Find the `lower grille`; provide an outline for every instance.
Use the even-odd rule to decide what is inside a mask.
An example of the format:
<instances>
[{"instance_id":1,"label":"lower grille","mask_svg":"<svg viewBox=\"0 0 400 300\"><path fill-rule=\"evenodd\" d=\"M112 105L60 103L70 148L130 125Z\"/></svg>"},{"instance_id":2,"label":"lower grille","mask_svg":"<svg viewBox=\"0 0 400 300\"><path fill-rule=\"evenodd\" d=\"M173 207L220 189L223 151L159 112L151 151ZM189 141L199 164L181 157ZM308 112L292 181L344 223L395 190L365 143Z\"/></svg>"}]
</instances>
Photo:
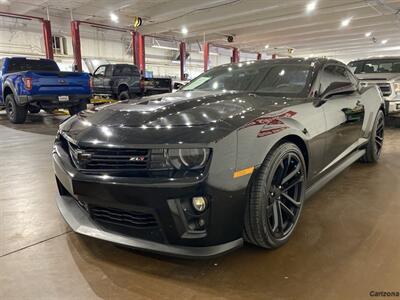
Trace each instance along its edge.
<instances>
[{"instance_id":1,"label":"lower grille","mask_svg":"<svg viewBox=\"0 0 400 300\"><path fill-rule=\"evenodd\" d=\"M166 241L163 233L156 218L153 214L134 211L123 211L118 209L110 208L96 207L89 205L88 212L95 223L107 230L130 237L142 239L162 243Z\"/></svg>"},{"instance_id":2,"label":"lower grille","mask_svg":"<svg viewBox=\"0 0 400 300\"><path fill-rule=\"evenodd\" d=\"M381 91L383 96L390 96L392 92L391 87L392 86L388 83L377 83L377 85Z\"/></svg>"},{"instance_id":3,"label":"lower grille","mask_svg":"<svg viewBox=\"0 0 400 300\"><path fill-rule=\"evenodd\" d=\"M144 213L131 211L127 212L121 210L115 209L96 207L89 207L89 212L92 218L96 221L111 223L118 225L133 227L142 228L157 227L158 225L157 221L153 215L149 213Z\"/></svg>"}]
</instances>

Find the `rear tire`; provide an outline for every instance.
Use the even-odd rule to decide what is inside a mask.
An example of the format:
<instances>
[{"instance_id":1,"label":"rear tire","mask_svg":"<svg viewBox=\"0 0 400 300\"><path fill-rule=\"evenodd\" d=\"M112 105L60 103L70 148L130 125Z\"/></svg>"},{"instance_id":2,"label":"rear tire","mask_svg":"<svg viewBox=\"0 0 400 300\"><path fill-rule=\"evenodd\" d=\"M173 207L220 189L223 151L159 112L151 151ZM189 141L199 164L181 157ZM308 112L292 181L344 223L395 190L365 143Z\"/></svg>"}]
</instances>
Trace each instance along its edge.
<instances>
[{"instance_id":1,"label":"rear tire","mask_svg":"<svg viewBox=\"0 0 400 300\"><path fill-rule=\"evenodd\" d=\"M8 94L5 99L6 111L7 116L10 121L11 122L15 124L21 124L25 122L27 116L27 112L28 110L26 105L22 106L18 105L15 100L15 98L13 94Z\"/></svg>"},{"instance_id":2,"label":"rear tire","mask_svg":"<svg viewBox=\"0 0 400 300\"><path fill-rule=\"evenodd\" d=\"M118 96L118 100L127 100L131 98L129 92L127 91L123 91L119 93Z\"/></svg>"},{"instance_id":3,"label":"rear tire","mask_svg":"<svg viewBox=\"0 0 400 300\"><path fill-rule=\"evenodd\" d=\"M305 163L302 153L294 143L286 142L275 147L267 156L257 172L251 187L245 215L245 227L243 236L245 240L255 245L265 248L272 249L280 247L287 242L296 226L303 207L305 187L306 170Z\"/></svg>"},{"instance_id":4,"label":"rear tire","mask_svg":"<svg viewBox=\"0 0 400 300\"><path fill-rule=\"evenodd\" d=\"M77 105L73 106L69 108L68 107L69 113L71 116L76 114L82 111L87 109L87 103L85 102L81 102Z\"/></svg>"},{"instance_id":5,"label":"rear tire","mask_svg":"<svg viewBox=\"0 0 400 300\"><path fill-rule=\"evenodd\" d=\"M361 159L362 162L371 163L375 163L379 160L381 153L382 148L384 139L384 134L385 116L382 110L379 110L374 123L369 141L366 148L366 153Z\"/></svg>"}]
</instances>

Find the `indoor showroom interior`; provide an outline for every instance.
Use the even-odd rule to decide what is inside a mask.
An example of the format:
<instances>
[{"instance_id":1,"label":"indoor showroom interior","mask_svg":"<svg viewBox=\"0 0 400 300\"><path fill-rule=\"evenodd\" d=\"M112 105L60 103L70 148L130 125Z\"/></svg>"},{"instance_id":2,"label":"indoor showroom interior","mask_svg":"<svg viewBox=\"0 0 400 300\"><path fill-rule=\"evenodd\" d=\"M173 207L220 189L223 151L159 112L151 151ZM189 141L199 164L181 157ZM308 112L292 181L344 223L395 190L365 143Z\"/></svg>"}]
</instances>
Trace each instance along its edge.
<instances>
[{"instance_id":1,"label":"indoor showroom interior","mask_svg":"<svg viewBox=\"0 0 400 300\"><path fill-rule=\"evenodd\" d=\"M325 299L400 299L400 43L400 0L31 0L0 0L0 300L43 299Z\"/></svg>"}]
</instances>

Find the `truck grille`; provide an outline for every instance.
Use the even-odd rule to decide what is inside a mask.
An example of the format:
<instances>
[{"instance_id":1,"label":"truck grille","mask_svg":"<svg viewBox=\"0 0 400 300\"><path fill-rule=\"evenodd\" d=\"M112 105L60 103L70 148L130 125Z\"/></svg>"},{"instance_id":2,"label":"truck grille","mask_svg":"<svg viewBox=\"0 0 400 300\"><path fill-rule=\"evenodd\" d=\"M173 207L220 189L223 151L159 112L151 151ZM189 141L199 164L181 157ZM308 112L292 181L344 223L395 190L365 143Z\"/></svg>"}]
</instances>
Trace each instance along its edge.
<instances>
[{"instance_id":1,"label":"truck grille","mask_svg":"<svg viewBox=\"0 0 400 300\"><path fill-rule=\"evenodd\" d=\"M383 96L390 96L392 92L391 87L392 86L388 83L377 83L377 85L381 91Z\"/></svg>"},{"instance_id":2,"label":"truck grille","mask_svg":"<svg viewBox=\"0 0 400 300\"><path fill-rule=\"evenodd\" d=\"M157 227L158 225L157 221L153 214L133 211L124 211L116 209L97 207L89 207L89 213L93 220L102 223L109 223L122 226L141 228Z\"/></svg>"},{"instance_id":3,"label":"truck grille","mask_svg":"<svg viewBox=\"0 0 400 300\"><path fill-rule=\"evenodd\" d=\"M149 161L149 149L118 149L96 148L80 148L73 144L69 143L69 150L71 158L77 168L84 171L106 172L147 170Z\"/></svg>"}]
</instances>

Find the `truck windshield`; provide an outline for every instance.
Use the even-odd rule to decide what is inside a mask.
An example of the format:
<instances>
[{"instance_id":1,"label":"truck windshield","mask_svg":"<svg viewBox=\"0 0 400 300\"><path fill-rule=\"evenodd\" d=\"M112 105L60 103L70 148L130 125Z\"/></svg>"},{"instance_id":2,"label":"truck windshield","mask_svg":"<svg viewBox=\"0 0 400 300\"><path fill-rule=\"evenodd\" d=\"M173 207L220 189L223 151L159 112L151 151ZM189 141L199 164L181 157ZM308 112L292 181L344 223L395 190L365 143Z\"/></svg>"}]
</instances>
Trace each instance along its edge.
<instances>
[{"instance_id":1,"label":"truck windshield","mask_svg":"<svg viewBox=\"0 0 400 300\"><path fill-rule=\"evenodd\" d=\"M235 91L259 93L281 96L287 96L298 97L306 95L308 88L311 75L311 66L307 64L297 64L271 63L261 65L257 63L250 62L224 66L215 68L201 75L185 86L182 90L185 91L202 90L207 91Z\"/></svg>"},{"instance_id":2,"label":"truck windshield","mask_svg":"<svg viewBox=\"0 0 400 300\"><path fill-rule=\"evenodd\" d=\"M11 73L25 71L60 71L59 67L58 66L55 61L49 60L45 60L43 59L39 60L20 58L12 58L9 60L8 67L8 73Z\"/></svg>"},{"instance_id":3,"label":"truck windshield","mask_svg":"<svg viewBox=\"0 0 400 300\"><path fill-rule=\"evenodd\" d=\"M400 59L376 59L374 60L355 61L349 63L349 66L354 73L354 74L367 73L400 73Z\"/></svg>"}]
</instances>

